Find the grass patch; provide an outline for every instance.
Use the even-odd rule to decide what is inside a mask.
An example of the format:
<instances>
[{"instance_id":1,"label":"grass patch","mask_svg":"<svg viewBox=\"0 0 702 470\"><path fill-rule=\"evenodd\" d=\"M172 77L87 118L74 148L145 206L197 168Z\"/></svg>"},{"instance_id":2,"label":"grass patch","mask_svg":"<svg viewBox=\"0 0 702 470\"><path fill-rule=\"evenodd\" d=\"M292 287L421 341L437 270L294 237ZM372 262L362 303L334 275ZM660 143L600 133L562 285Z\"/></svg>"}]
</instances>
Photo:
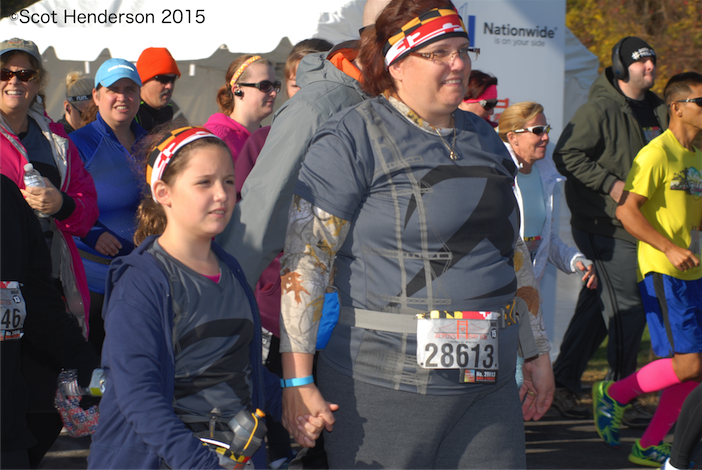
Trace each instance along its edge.
<instances>
[{"instance_id":1,"label":"grass patch","mask_svg":"<svg viewBox=\"0 0 702 470\"><path fill-rule=\"evenodd\" d=\"M586 374L601 377L594 380L602 380L607 372L608 368L607 355L608 336L595 353L589 362L586 370ZM643 333L638 355L637 360L637 366L640 368L657 358L652 351L648 326L646 325Z\"/></svg>"}]
</instances>

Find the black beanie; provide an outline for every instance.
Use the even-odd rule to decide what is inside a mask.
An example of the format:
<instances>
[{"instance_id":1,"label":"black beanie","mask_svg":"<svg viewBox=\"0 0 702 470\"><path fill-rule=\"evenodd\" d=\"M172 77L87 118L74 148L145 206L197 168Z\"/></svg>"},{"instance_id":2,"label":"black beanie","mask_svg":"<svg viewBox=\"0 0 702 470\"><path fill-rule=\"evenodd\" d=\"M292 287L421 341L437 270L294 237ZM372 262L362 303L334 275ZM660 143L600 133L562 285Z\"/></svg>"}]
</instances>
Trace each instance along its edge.
<instances>
[{"instance_id":1,"label":"black beanie","mask_svg":"<svg viewBox=\"0 0 702 470\"><path fill-rule=\"evenodd\" d=\"M654 50L643 40L637 37L629 37L623 41L620 50L620 57L623 65L626 67L639 60L646 57L651 57L654 64L656 63L656 55Z\"/></svg>"}]
</instances>

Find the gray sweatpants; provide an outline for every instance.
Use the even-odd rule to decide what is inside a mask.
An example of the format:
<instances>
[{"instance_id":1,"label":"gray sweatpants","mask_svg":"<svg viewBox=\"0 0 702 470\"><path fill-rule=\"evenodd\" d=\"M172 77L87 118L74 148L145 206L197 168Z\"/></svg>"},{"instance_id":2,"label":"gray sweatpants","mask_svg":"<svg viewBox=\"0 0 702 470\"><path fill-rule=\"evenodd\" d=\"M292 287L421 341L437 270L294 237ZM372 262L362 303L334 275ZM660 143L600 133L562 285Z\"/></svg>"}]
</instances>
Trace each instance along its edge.
<instances>
[{"instance_id":1,"label":"gray sweatpants","mask_svg":"<svg viewBox=\"0 0 702 470\"><path fill-rule=\"evenodd\" d=\"M607 357L613 375L612 380L618 380L635 372L639 347L646 320L637 282L636 271L637 259L636 244L628 241L588 233L572 227L573 238L581 252L594 261L599 282L596 292L582 287L574 314L564 336L558 358L554 365L554 374L557 385L565 387L575 393L581 393L581 378L589 361L604 339L609 334Z\"/></svg>"},{"instance_id":2,"label":"gray sweatpants","mask_svg":"<svg viewBox=\"0 0 702 470\"><path fill-rule=\"evenodd\" d=\"M504 385L485 386L484 391L471 394L447 396L421 395L384 388L358 381L334 371L322 358L318 362L318 385L325 399L341 407L335 414L336 423L331 433L325 432L325 447L330 468L384 468L407 469L491 468L510 469L526 468L524 427L518 395L513 375Z\"/></svg>"}]
</instances>

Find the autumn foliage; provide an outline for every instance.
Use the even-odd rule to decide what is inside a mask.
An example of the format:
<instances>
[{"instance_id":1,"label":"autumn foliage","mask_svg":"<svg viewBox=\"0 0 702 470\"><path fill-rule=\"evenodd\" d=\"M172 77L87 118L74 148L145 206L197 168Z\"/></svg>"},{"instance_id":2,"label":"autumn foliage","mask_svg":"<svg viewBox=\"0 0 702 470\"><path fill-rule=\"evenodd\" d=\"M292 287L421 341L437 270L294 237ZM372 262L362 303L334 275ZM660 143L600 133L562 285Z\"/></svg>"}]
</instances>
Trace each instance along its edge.
<instances>
[{"instance_id":1,"label":"autumn foliage","mask_svg":"<svg viewBox=\"0 0 702 470\"><path fill-rule=\"evenodd\" d=\"M702 73L702 0L567 0L566 24L576 37L592 52L598 56L601 70L611 65L611 48L622 38L628 36L638 36L645 40L655 49L657 56L657 79L653 91L661 95L664 87L670 77L683 71L696 71Z\"/></svg>"}]
</instances>

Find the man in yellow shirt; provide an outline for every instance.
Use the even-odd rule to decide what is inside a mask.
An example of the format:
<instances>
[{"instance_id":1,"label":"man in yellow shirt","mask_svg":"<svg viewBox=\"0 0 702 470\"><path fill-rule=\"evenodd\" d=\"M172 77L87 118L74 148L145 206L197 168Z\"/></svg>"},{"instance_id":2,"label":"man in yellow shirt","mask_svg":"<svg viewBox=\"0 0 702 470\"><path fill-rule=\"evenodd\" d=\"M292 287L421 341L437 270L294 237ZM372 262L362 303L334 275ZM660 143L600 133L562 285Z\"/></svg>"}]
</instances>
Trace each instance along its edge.
<instances>
[{"instance_id":1,"label":"man in yellow shirt","mask_svg":"<svg viewBox=\"0 0 702 470\"><path fill-rule=\"evenodd\" d=\"M596 429L609 446L619 447L619 427L624 409L631 400L642 393L662 391L660 403L642 438L636 441L629 457L630 461L642 465L660 467L670 455L670 445L662 442L677 418L684 399L697 384L702 374L702 278L700 229L702 222L702 151L692 143L702 129L702 74L687 72L672 77L666 86L664 94L670 117L669 128L640 151L633 163L616 214L628 232L638 239L638 280L654 350L658 356L665 357L647 365L637 372L617 382L605 381L593 385L593 411Z\"/></svg>"}]
</instances>

